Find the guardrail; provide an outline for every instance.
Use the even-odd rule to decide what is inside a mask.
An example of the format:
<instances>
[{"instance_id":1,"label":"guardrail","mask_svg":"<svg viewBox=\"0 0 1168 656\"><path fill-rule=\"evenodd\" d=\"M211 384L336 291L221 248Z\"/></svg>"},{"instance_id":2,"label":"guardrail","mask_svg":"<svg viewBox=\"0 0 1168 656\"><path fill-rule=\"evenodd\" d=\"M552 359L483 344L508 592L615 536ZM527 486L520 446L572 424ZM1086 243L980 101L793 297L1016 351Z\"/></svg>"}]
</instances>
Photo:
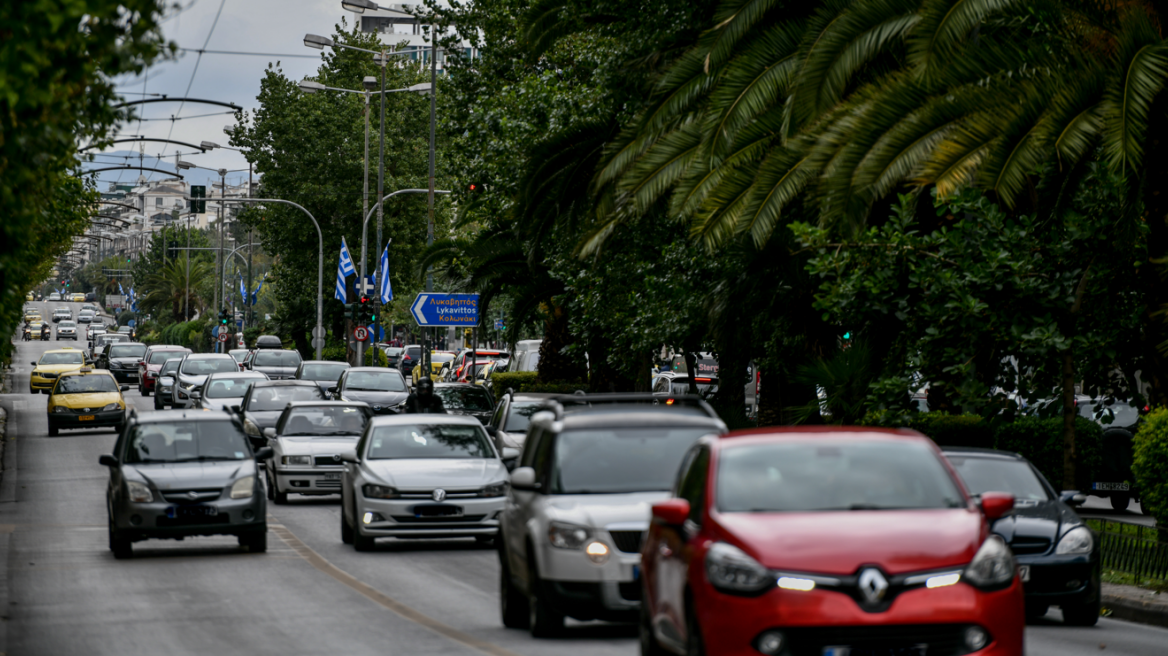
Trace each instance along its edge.
<instances>
[{"instance_id":1,"label":"guardrail","mask_svg":"<svg viewBox=\"0 0 1168 656\"><path fill-rule=\"evenodd\" d=\"M1137 585L1142 580L1168 581L1168 542L1163 541L1161 530L1153 527L1104 519L1086 519L1086 523L1099 534L1101 542L1101 555L1103 568L1131 575L1136 579Z\"/></svg>"}]
</instances>

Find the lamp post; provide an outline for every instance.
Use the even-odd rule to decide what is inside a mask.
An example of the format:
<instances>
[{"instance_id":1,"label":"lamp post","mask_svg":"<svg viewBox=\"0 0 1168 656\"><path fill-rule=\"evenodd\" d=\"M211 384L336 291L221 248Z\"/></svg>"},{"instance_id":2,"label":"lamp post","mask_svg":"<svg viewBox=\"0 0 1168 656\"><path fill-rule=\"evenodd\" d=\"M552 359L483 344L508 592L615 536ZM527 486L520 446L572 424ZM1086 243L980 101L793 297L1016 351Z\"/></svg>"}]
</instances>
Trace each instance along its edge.
<instances>
[{"instance_id":1,"label":"lamp post","mask_svg":"<svg viewBox=\"0 0 1168 656\"><path fill-rule=\"evenodd\" d=\"M382 193L384 162L384 134L385 130L384 111L384 102L385 94L407 92L429 92L432 86L428 84L420 84L400 89L384 90L384 64L382 70L382 90L377 92L378 80L372 76L363 77L364 91L360 91L329 86L310 80L300 81L299 88L306 93L314 93L325 90L350 93L362 93L365 101L365 150L363 200L363 216L368 215L369 177L369 136L370 132L369 106L372 93L380 93L382 98L382 119L379 130L382 147L379 157L379 173L378 194ZM361 254L359 284L363 291L367 273L367 220L363 223L361 241ZM358 366L364 366L364 347L358 349ZM377 235L377 243L381 246L381 223L379 219ZM381 299L375 293L374 305L376 308ZM306 36L305 43L309 42Z\"/></svg>"}]
</instances>

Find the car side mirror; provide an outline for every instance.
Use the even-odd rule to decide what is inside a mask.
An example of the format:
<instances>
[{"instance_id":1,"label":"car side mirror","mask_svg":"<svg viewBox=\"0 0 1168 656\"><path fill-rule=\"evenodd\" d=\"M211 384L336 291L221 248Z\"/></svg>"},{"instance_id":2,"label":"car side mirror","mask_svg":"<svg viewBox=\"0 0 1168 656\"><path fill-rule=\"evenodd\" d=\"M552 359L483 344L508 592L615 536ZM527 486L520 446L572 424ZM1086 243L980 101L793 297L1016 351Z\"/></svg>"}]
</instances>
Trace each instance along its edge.
<instances>
[{"instance_id":1,"label":"car side mirror","mask_svg":"<svg viewBox=\"0 0 1168 656\"><path fill-rule=\"evenodd\" d=\"M276 437L276 429L272 427L267 427L262 430L263 436L270 439Z\"/></svg>"},{"instance_id":2,"label":"car side mirror","mask_svg":"<svg viewBox=\"0 0 1168 656\"><path fill-rule=\"evenodd\" d=\"M342 462L354 463L358 462L357 454L355 450L347 450L340 453L339 456Z\"/></svg>"},{"instance_id":3,"label":"car side mirror","mask_svg":"<svg viewBox=\"0 0 1168 656\"><path fill-rule=\"evenodd\" d=\"M336 385L332 385L327 387L327 393L331 395L336 393L338 389Z\"/></svg>"},{"instance_id":4,"label":"car side mirror","mask_svg":"<svg viewBox=\"0 0 1168 656\"><path fill-rule=\"evenodd\" d=\"M189 398L192 400L200 400L202 397L200 392L194 391L189 393Z\"/></svg>"},{"instance_id":5,"label":"car side mirror","mask_svg":"<svg viewBox=\"0 0 1168 656\"><path fill-rule=\"evenodd\" d=\"M238 405L231 405L229 408L230 411L234 413L239 414L241 411L240 405L236 404Z\"/></svg>"},{"instance_id":6,"label":"car side mirror","mask_svg":"<svg viewBox=\"0 0 1168 656\"><path fill-rule=\"evenodd\" d=\"M538 489L539 485L536 480L536 473L534 469L530 467L519 467L512 472L510 480L512 488L522 490L534 490Z\"/></svg>"},{"instance_id":7,"label":"car side mirror","mask_svg":"<svg viewBox=\"0 0 1168 656\"><path fill-rule=\"evenodd\" d=\"M261 461L269 459L273 457L274 453L273 448L265 446L258 449L255 453L255 457L256 461Z\"/></svg>"},{"instance_id":8,"label":"car side mirror","mask_svg":"<svg viewBox=\"0 0 1168 656\"><path fill-rule=\"evenodd\" d=\"M121 385L120 387L120 391L125 392L125 391L129 391L130 387L129 385Z\"/></svg>"},{"instance_id":9,"label":"car side mirror","mask_svg":"<svg viewBox=\"0 0 1168 656\"><path fill-rule=\"evenodd\" d=\"M34 367L38 366L37 365L37 362L34 361L29 363Z\"/></svg>"},{"instance_id":10,"label":"car side mirror","mask_svg":"<svg viewBox=\"0 0 1168 656\"><path fill-rule=\"evenodd\" d=\"M497 435L498 429L494 426L488 425L484 427L487 434L494 438Z\"/></svg>"},{"instance_id":11,"label":"car side mirror","mask_svg":"<svg viewBox=\"0 0 1168 656\"><path fill-rule=\"evenodd\" d=\"M118 466L119 464L118 460L114 456L106 454L99 457L99 464L104 466L111 467Z\"/></svg>"},{"instance_id":12,"label":"car side mirror","mask_svg":"<svg viewBox=\"0 0 1168 656\"><path fill-rule=\"evenodd\" d=\"M994 521L1001 518L1008 512L1014 508L1015 499L1014 495L1000 492L986 492L981 495L980 503L983 511L988 521Z\"/></svg>"},{"instance_id":13,"label":"car side mirror","mask_svg":"<svg viewBox=\"0 0 1168 656\"><path fill-rule=\"evenodd\" d=\"M1075 507L1083 505L1087 500L1087 496L1077 491L1063 491L1060 495L1060 500L1064 503L1070 506Z\"/></svg>"},{"instance_id":14,"label":"car side mirror","mask_svg":"<svg viewBox=\"0 0 1168 656\"><path fill-rule=\"evenodd\" d=\"M680 526L685 523L689 516L692 508L687 500L674 498L657 503L652 506L651 512L653 520L659 523L672 526Z\"/></svg>"}]
</instances>

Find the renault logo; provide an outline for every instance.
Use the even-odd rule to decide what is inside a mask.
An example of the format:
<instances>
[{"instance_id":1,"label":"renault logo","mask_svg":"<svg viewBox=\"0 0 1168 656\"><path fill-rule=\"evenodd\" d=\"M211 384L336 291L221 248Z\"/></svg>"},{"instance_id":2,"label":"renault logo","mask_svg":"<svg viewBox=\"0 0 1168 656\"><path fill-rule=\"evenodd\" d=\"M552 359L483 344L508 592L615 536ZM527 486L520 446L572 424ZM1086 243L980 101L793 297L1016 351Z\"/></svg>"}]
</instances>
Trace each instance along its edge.
<instances>
[{"instance_id":1,"label":"renault logo","mask_svg":"<svg viewBox=\"0 0 1168 656\"><path fill-rule=\"evenodd\" d=\"M439 502L443 501L446 497L447 494L445 490L441 489L437 489L432 493L432 497L434 501Z\"/></svg>"},{"instance_id":2,"label":"renault logo","mask_svg":"<svg viewBox=\"0 0 1168 656\"><path fill-rule=\"evenodd\" d=\"M866 569L860 573L858 581L859 589L865 600L870 604L875 604L880 602L883 598L888 588L888 582L878 569Z\"/></svg>"}]
</instances>

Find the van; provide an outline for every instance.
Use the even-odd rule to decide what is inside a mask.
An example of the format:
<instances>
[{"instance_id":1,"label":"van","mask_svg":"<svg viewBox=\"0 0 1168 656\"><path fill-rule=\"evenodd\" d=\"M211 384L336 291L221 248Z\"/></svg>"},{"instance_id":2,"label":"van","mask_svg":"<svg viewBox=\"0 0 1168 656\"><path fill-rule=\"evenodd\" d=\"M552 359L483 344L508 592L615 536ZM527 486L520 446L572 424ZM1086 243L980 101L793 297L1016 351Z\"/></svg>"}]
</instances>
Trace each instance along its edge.
<instances>
[{"instance_id":1,"label":"van","mask_svg":"<svg viewBox=\"0 0 1168 656\"><path fill-rule=\"evenodd\" d=\"M542 340L522 340L516 343L513 362L509 370L513 372L526 371L538 371L539 351Z\"/></svg>"}]
</instances>

